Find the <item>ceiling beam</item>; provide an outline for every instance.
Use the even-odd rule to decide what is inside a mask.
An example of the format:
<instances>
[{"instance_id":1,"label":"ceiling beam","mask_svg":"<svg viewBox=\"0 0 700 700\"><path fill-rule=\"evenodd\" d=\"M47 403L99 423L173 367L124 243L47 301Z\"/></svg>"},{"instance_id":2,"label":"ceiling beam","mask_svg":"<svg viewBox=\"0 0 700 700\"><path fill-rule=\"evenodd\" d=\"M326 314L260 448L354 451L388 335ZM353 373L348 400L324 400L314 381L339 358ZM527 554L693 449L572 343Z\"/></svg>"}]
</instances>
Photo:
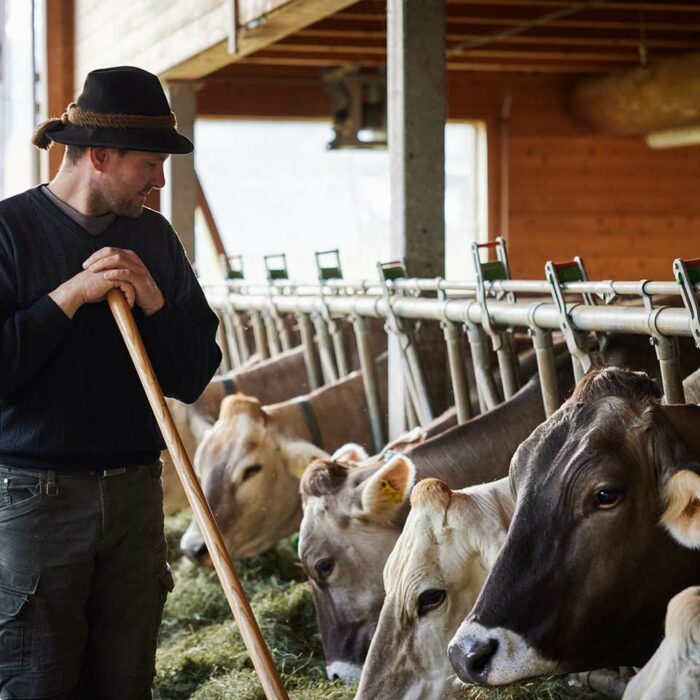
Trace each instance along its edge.
<instances>
[{"instance_id":1,"label":"ceiling beam","mask_svg":"<svg viewBox=\"0 0 700 700\"><path fill-rule=\"evenodd\" d=\"M289 0L269 13L258 18L259 23L249 23L240 27L236 43L237 53L231 54L228 50L228 40L220 41L167 70L162 73L161 77L167 80L197 80L270 45L320 20L353 4L356 0Z\"/></svg>"}]
</instances>

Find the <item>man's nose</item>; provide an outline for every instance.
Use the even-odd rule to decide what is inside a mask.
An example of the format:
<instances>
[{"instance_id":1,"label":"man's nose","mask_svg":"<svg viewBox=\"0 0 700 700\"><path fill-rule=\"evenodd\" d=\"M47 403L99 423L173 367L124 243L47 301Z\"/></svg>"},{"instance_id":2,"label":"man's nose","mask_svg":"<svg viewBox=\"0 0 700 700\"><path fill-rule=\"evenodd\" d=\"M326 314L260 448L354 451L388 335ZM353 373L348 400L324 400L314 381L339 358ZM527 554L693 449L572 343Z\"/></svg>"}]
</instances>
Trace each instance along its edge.
<instances>
[{"instance_id":1,"label":"man's nose","mask_svg":"<svg viewBox=\"0 0 700 700\"><path fill-rule=\"evenodd\" d=\"M153 173L150 184L153 188L158 189L163 188L165 184L164 165L162 162L156 168Z\"/></svg>"}]
</instances>

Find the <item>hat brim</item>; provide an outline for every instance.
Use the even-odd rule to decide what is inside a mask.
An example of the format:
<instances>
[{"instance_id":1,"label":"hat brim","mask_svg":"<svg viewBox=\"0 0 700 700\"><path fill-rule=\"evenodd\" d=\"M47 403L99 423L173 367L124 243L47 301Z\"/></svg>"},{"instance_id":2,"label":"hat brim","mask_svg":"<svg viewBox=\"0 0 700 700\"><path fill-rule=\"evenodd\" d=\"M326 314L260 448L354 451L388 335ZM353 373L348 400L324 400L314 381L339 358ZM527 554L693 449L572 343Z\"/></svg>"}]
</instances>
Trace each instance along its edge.
<instances>
[{"instance_id":1,"label":"hat brim","mask_svg":"<svg viewBox=\"0 0 700 700\"><path fill-rule=\"evenodd\" d=\"M173 154L190 154L194 149L192 142L173 128L169 129L126 129L77 126L70 124L64 128L50 132L46 135L52 140L60 144L124 149Z\"/></svg>"}]
</instances>

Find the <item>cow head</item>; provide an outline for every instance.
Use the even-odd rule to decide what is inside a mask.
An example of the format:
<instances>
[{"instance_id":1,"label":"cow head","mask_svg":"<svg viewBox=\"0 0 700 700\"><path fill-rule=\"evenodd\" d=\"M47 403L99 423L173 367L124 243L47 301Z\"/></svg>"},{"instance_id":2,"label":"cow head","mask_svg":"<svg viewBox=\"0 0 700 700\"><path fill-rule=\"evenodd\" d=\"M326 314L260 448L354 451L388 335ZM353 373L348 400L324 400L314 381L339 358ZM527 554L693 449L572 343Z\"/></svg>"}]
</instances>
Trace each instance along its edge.
<instances>
[{"instance_id":1,"label":"cow head","mask_svg":"<svg viewBox=\"0 0 700 700\"><path fill-rule=\"evenodd\" d=\"M505 478L490 484L471 487L462 491L452 491L439 479L426 479L417 484L411 495L411 512L384 569L386 596L364 668L356 700L370 700L375 698L404 697L414 700L437 700L443 697L452 671L447 655L448 641L474 603L488 572L492 566L504 541L514 506L509 480Z\"/></svg>"},{"instance_id":2,"label":"cow head","mask_svg":"<svg viewBox=\"0 0 700 700\"><path fill-rule=\"evenodd\" d=\"M384 598L382 568L400 533L399 514L407 508L409 494L415 480L415 468L409 459L398 454L385 464L371 459L369 463L357 465L343 461L320 460L311 465L302 479L301 486L304 514L300 530L299 553L304 568L310 579L326 658L328 676L346 681L357 681Z\"/></svg>"},{"instance_id":3,"label":"cow head","mask_svg":"<svg viewBox=\"0 0 700 700\"><path fill-rule=\"evenodd\" d=\"M651 655L661 636L666 603L677 592L697 581L700 570L700 431L700 406L660 406L658 387L644 374L608 368L588 374L567 402L518 447L511 464L511 482L517 494L517 506L506 543L470 616L465 620L450 645L450 660L461 679L499 685L537 674L623 665L640 665Z\"/></svg>"},{"instance_id":4,"label":"cow head","mask_svg":"<svg viewBox=\"0 0 700 700\"><path fill-rule=\"evenodd\" d=\"M224 537L229 553L238 558L252 556L265 550L297 530L301 517L301 504L298 492L299 478L312 459L326 454L309 443L288 435L262 408L257 400L240 395L224 398L218 420L200 443L195 454L194 466L206 498ZM193 521L181 540L181 547L187 556L204 565L209 565L209 558L199 529Z\"/></svg>"}]
</instances>

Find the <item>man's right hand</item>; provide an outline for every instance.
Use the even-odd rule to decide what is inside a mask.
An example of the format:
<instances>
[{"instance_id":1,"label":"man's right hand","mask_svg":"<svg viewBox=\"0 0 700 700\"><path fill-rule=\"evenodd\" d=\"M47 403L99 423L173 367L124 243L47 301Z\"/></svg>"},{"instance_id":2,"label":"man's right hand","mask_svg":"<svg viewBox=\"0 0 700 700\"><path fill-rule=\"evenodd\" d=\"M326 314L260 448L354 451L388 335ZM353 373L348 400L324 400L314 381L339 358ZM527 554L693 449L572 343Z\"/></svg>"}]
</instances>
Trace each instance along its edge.
<instances>
[{"instance_id":1,"label":"man's right hand","mask_svg":"<svg viewBox=\"0 0 700 700\"><path fill-rule=\"evenodd\" d=\"M102 273L93 273L86 270L77 274L48 294L52 300L58 305L68 318L72 318L76 312L83 304L103 301L110 290L114 288L120 289L125 295L129 307L133 307L136 295L133 285L127 282L106 279Z\"/></svg>"}]
</instances>

